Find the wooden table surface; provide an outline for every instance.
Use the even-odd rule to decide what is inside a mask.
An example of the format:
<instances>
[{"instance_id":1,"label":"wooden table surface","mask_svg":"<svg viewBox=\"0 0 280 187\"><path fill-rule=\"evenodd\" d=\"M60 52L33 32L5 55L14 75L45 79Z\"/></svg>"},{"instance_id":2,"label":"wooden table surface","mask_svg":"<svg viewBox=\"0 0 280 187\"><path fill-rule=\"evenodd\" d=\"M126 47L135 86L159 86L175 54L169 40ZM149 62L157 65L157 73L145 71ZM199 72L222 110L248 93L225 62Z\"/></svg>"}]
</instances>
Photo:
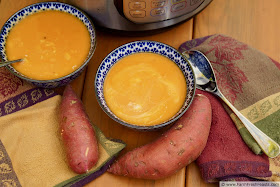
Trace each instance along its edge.
<instances>
[{"instance_id":1,"label":"wooden table surface","mask_svg":"<svg viewBox=\"0 0 280 187\"><path fill-rule=\"evenodd\" d=\"M267 1L261 0L213 0L210 5L195 17L183 23L159 33L156 33L144 36L126 36L115 33L105 32L101 29L97 29L97 47L95 53L88 66L86 71L79 77L71 83L77 94L81 97L91 121L99 127L107 137L121 139L127 143L127 147L121 152L124 153L138 146L142 145L155 139L161 134L163 130L156 132L138 132L124 127L116 123L105 114L99 106L96 99L94 89L94 80L97 69L103 58L110 52L117 47L128 42L145 39L159 41L170 45L177 48L184 42L191 39L218 33L224 34L235 38L263 52L280 63L280 39L279 35L280 25L280 0L271 0ZM162 180L141 180L118 176L106 173L101 176L87 185L89 187L102 187L106 186L115 187L139 187L158 187L156 186L165 187L206 187L218 186L218 184L208 184L203 181L199 172L196 164L193 163L172 176ZM0 27L15 12L21 8L33 3L38 2L38 0L0 0ZM61 92L64 88L59 88L57 92Z\"/></svg>"}]
</instances>

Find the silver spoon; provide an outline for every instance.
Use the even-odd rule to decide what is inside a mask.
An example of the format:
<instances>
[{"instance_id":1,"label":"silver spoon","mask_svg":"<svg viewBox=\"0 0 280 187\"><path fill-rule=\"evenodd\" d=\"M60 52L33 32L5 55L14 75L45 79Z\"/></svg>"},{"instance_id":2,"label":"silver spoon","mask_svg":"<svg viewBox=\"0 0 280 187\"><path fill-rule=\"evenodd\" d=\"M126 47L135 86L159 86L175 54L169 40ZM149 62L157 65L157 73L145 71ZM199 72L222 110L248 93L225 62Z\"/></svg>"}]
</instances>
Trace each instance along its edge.
<instances>
[{"instance_id":1,"label":"silver spoon","mask_svg":"<svg viewBox=\"0 0 280 187\"><path fill-rule=\"evenodd\" d=\"M264 153L269 157L274 158L280 154L280 148L279 144L278 144L259 129L244 116L228 101L218 88L214 72L210 62L204 54L195 50L183 52L183 54L191 64L193 68L196 79L196 84L197 88L206 91L210 92L217 96L226 103L241 121L259 145Z\"/></svg>"},{"instance_id":2,"label":"silver spoon","mask_svg":"<svg viewBox=\"0 0 280 187\"><path fill-rule=\"evenodd\" d=\"M4 62L0 62L0 68L11 64L14 63L23 61L23 59L17 59L19 60L8 61Z\"/></svg>"}]
</instances>

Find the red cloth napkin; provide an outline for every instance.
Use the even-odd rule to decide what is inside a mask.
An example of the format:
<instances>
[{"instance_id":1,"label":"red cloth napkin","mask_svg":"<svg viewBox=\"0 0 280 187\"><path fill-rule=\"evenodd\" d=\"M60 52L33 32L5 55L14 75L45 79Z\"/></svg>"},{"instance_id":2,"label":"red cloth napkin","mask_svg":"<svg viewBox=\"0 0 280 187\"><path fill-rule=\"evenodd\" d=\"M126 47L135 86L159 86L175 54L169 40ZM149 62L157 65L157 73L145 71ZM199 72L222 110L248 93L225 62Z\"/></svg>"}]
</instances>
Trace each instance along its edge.
<instances>
[{"instance_id":1,"label":"red cloth napkin","mask_svg":"<svg viewBox=\"0 0 280 187\"><path fill-rule=\"evenodd\" d=\"M270 177L272 174L269 168L269 162L268 157L264 154L260 156L253 153L250 149L244 142L241 137L234 123L224 108L220 100L215 96L210 93L202 91L197 89L196 92L204 95L208 97L211 103L212 109L212 121L210 133L208 139L207 144L200 157L196 161L200 169L203 179L208 182L212 182L218 180L226 180L230 179L241 180L257 180L251 177Z\"/></svg>"}]
</instances>

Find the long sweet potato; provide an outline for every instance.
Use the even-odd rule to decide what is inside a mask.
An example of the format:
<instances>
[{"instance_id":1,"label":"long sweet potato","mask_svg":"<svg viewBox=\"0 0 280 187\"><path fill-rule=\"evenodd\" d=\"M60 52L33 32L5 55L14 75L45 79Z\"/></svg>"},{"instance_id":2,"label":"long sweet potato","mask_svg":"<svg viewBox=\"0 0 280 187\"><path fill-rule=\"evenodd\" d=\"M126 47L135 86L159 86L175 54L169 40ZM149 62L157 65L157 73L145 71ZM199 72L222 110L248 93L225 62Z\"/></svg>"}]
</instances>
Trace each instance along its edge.
<instances>
[{"instance_id":1,"label":"long sweet potato","mask_svg":"<svg viewBox=\"0 0 280 187\"><path fill-rule=\"evenodd\" d=\"M60 107L60 124L61 130L62 140L64 144L67 156L68 163L71 169L75 172L80 174L86 172L92 168L97 162L99 157L98 152L98 145L94 129L91 124L89 119L84 109L83 103L81 101L77 96L70 85L67 85L64 91Z\"/></svg>"},{"instance_id":2,"label":"long sweet potato","mask_svg":"<svg viewBox=\"0 0 280 187\"><path fill-rule=\"evenodd\" d=\"M208 137L210 129L212 116L210 101L206 96L200 95L196 95L189 109L172 127L155 141L137 148L125 154L112 164L107 171L117 175L121 175L135 178L148 179L158 179L168 177L192 162L199 156L205 147Z\"/></svg>"}]
</instances>

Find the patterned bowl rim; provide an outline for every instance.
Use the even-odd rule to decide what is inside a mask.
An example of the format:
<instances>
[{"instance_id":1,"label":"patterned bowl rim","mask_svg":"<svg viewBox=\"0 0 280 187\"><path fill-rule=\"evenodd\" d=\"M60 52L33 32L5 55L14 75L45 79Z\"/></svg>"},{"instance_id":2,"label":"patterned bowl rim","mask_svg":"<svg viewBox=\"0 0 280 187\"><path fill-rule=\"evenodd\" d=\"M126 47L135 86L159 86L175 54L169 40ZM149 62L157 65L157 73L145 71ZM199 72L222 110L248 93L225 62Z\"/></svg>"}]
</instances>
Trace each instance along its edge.
<instances>
[{"instance_id":1,"label":"patterned bowl rim","mask_svg":"<svg viewBox=\"0 0 280 187\"><path fill-rule=\"evenodd\" d=\"M21 11L27 10L32 7L35 7L39 5L57 5L61 6L63 5L75 10L80 13L85 17L88 22L88 23L92 28L92 34L90 31L91 45L90 50L88 55L81 66L77 69L71 73L59 78L47 80L38 80L30 78L24 75L19 72L11 65L4 66L10 71L10 72L19 77L29 82L39 83L48 83L57 82L68 78L71 77L77 73L79 73L88 63L92 57L95 51L97 43L96 40L96 30L92 21L88 15L82 10L74 6L65 3L59 2L38 2L40 3L35 3L27 6L21 9L16 12L11 16L8 19L3 26L0 31L0 36L2 35L4 30L7 26L9 21L11 21L14 17L19 15ZM30 13L29 13L22 18L22 16L19 17L21 17L18 21L18 17L16 21L17 22L24 18L37 12L39 12L35 10ZM2 57L7 55L4 52L0 51L0 58L3 62L4 61L6 60ZM48 9L38 10L41 11L54 10L58 11L62 11L56 7L51 7L54 9ZM4 42L0 40L0 43L2 43L5 45L7 37L6 35ZM75 15L69 12L63 11L70 14L75 16ZM10 31L14 25L8 30L9 33ZM84 22L76 16L80 21ZM89 28L86 29L89 30Z\"/></svg>"},{"instance_id":2,"label":"patterned bowl rim","mask_svg":"<svg viewBox=\"0 0 280 187\"><path fill-rule=\"evenodd\" d=\"M118 47L109 53L102 61L97 69L94 83L95 89L95 93L98 103L104 112L112 119L120 124L135 130L146 131L156 130L166 126L174 122L180 118L188 109L192 103L193 100L195 95L196 87L196 79L193 68L190 63L185 57L183 54L173 47L167 44L161 42L149 40L137 40L139 41L135 41L124 44ZM173 117L166 121L156 125L150 126L143 126L131 124L120 119L112 112L107 111L110 110L106 103L107 110L104 106L101 101L103 99L98 96L98 90L96 85L98 77L98 72L100 72L101 68L101 67L105 62L106 59L123 47L132 44L141 42L149 42L157 44L161 44L167 47L168 47L180 55L180 56L187 64L191 70L190 72L193 76L193 80L192 78L193 84L193 89L191 93L189 92L190 91L189 89L188 92L186 96L189 94L191 94L190 97L189 103L185 106L183 105L180 109ZM185 79L186 79L185 73L182 71L181 67L180 67L174 62L180 69L184 75ZM111 69L115 63L116 64L118 60L110 67ZM184 103L187 102L187 96L186 98ZM102 96L104 96L103 92L102 91ZM105 76L104 75L105 78L108 72L107 72ZM133 53L132 53L128 55L135 54ZM122 58L126 56L126 55L122 57L120 58ZM104 98L105 104L106 102ZM134 52L137 53L139 52Z\"/></svg>"}]
</instances>

